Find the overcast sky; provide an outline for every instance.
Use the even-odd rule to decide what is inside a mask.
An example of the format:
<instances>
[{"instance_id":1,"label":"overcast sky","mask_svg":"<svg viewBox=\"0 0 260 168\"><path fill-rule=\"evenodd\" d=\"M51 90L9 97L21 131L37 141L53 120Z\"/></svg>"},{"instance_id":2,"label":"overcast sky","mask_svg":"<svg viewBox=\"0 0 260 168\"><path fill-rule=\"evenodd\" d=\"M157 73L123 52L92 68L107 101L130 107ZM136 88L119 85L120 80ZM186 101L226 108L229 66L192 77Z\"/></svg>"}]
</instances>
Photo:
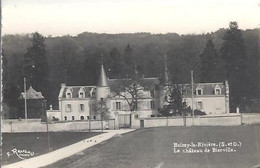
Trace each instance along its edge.
<instances>
[{"instance_id":1,"label":"overcast sky","mask_svg":"<svg viewBox=\"0 0 260 168\"><path fill-rule=\"evenodd\" d=\"M260 0L2 0L2 14L3 18L2 25L3 34L30 33L37 31L42 34L56 36L69 34L74 35L87 31L101 33L128 33L141 32L162 33L175 32L180 34L197 33L204 33L214 31L220 28L227 28L230 21L237 21L241 29L250 29L260 27Z\"/></svg>"}]
</instances>

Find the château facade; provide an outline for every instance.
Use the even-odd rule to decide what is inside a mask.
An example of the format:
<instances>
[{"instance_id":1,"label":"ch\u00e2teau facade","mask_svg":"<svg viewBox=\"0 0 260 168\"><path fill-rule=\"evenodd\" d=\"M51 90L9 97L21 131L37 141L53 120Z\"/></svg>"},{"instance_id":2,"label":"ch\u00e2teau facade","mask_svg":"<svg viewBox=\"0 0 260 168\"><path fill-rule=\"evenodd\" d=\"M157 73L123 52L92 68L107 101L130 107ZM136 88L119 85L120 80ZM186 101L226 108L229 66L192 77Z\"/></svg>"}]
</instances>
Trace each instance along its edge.
<instances>
[{"instance_id":1,"label":"ch\u00e2teau facade","mask_svg":"<svg viewBox=\"0 0 260 168\"><path fill-rule=\"evenodd\" d=\"M59 100L59 110L56 110L53 114L50 110L48 113L48 118L56 117L63 121L78 120L100 119L100 116L96 112L96 106L99 101L105 101L108 109L110 118L115 118L121 115L130 115L133 111L130 110L129 101L131 101L131 95L126 92L116 93L110 88L114 88L122 79L108 79L105 72L103 65L101 65L99 78L96 86L67 86L62 83L58 98ZM226 81L222 83L194 83L193 88L194 93L192 97L191 84L181 84L179 85L181 89L183 101L186 103L187 107L193 107L194 111L196 109L203 111L208 115L229 113L229 89L228 82ZM144 84L139 86L140 94L135 112L139 118L148 118L159 114L158 109L166 105L169 94L168 90L169 86L168 84L160 84L159 78L147 78L143 77Z\"/></svg>"}]
</instances>

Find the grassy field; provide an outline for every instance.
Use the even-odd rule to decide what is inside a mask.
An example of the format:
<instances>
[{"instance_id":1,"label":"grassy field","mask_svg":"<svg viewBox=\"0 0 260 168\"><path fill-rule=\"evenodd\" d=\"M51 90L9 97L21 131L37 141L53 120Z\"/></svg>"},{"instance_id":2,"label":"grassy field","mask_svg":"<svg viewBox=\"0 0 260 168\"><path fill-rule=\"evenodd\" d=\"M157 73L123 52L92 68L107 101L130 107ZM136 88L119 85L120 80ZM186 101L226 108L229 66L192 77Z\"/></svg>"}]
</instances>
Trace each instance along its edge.
<instances>
[{"instance_id":1,"label":"grassy field","mask_svg":"<svg viewBox=\"0 0 260 168\"><path fill-rule=\"evenodd\" d=\"M50 143L48 145L48 134L46 133L3 133L2 135L3 139L2 154L2 165L8 164L11 163L22 160L22 159L12 152L13 149L21 150L21 154L19 155L23 158L28 158L33 157L31 156L29 157L25 156L21 156L25 153L28 153L29 150L31 155L32 152L34 157L48 152L56 149L61 148L87 138L100 134L101 133L91 132L55 132L50 132L49 135L49 141ZM26 150L27 151L22 151L22 150ZM8 155L8 151L9 153L9 158Z\"/></svg>"},{"instance_id":2,"label":"grassy field","mask_svg":"<svg viewBox=\"0 0 260 168\"><path fill-rule=\"evenodd\" d=\"M126 134L120 137L114 138L90 148L78 154L62 160L52 165L48 166L48 168L87 168L104 168L123 168L127 167L134 168L150 168L154 167L173 168L249 168L260 163L260 125L255 125L253 126L211 127L166 127L145 129L141 129L131 133ZM200 153L183 153L186 149L182 147L174 148L174 143L191 144L197 144L203 141L206 145L208 141L212 144L218 145L218 152L213 152L212 147L206 147L211 151ZM192 148L199 151L199 147ZM226 147L222 146L224 141ZM180 153L176 153L178 149L180 150ZM205 150L205 146L201 149ZM234 150L230 153L230 149Z\"/></svg>"}]
</instances>

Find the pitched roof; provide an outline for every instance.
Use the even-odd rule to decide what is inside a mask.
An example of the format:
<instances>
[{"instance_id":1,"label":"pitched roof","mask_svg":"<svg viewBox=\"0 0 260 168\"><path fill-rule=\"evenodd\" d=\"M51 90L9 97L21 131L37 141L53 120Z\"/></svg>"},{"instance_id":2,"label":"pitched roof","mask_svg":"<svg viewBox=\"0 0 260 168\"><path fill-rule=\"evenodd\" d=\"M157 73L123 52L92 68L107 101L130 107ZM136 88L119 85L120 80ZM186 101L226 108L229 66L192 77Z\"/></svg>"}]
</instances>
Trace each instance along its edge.
<instances>
[{"instance_id":1,"label":"pitched roof","mask_svg":"<svg viewBox=\"0 0 260 168\"><path fill-rule=\"evenodd\" d=\"M217 86L221 90L221 94L219 95L224 95L225 93L225 87L224 83L220 83L222 82L218 83L194 83L194 93L196 93L196 89L202 89L203 95L215 95L215 89ZM186 95L189 96L191 96L191 84L180 84L181 88L181 89L186 91Z\"/></svg>"},{"instance_id":2,"label":"pitched roof","mask_svg":"<svg viewBox=\"0 0 260 168\"><path fill-rule=\"evenodd\" d=\"M62 93L62 98L65 98L66 96L66 92L70 89L72 94L72 98L79 98L79 92L81 88L85 94L85 97L83 98L90 98L91 96L90 92L91 92L92 89L95 89L95 86L65 86Z\"/></svg>"},{"instance_id":3,"label":"pitched roof","mask_svg":"<svg viewBox=\"0 0 260 168\"><path fill-rule=\"evenodd\" d=\"M41 92L38 92L31 87L33 86L30 86L28 90L26 92L26 99L44 99L44 97L43 97ZM21 93L23 100L25 97L25 96L24 92Z\"/></svg>"},{"instance_id":4,"label":"pitched roof","mask_svg":"<svg viewBox=\"0 0 260 168\"><path fill-rule=\"evenodd\" d=\"M156 87L158 86L160 82L158 78L142 78L141 80L140 78L139 84L144 87L145 90L153 90L157 89ZM118 86L118 85L131 84L133 81L130 79L109 79L108 81L108 85L110 88L114 88Z\"/></svg>"}]
</instances>

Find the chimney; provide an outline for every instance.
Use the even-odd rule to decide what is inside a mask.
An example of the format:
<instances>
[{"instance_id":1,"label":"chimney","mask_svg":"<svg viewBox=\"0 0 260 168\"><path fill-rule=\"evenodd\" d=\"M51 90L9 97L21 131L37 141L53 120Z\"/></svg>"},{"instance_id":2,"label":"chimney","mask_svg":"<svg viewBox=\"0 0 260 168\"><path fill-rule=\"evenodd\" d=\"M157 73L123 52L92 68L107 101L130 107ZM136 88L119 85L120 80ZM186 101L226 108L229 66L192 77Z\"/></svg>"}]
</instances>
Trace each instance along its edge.
<instances>
[{"instance_id":1,"label":"chimney","mask_svg":"<svg viewBox=\"0 0 260 168\"><path fill-rule=\"evenodd\" d=\"M61 88L63 88L67 85L64 83L63 83L61 84Z\"/></svg>"}]
</instances>

